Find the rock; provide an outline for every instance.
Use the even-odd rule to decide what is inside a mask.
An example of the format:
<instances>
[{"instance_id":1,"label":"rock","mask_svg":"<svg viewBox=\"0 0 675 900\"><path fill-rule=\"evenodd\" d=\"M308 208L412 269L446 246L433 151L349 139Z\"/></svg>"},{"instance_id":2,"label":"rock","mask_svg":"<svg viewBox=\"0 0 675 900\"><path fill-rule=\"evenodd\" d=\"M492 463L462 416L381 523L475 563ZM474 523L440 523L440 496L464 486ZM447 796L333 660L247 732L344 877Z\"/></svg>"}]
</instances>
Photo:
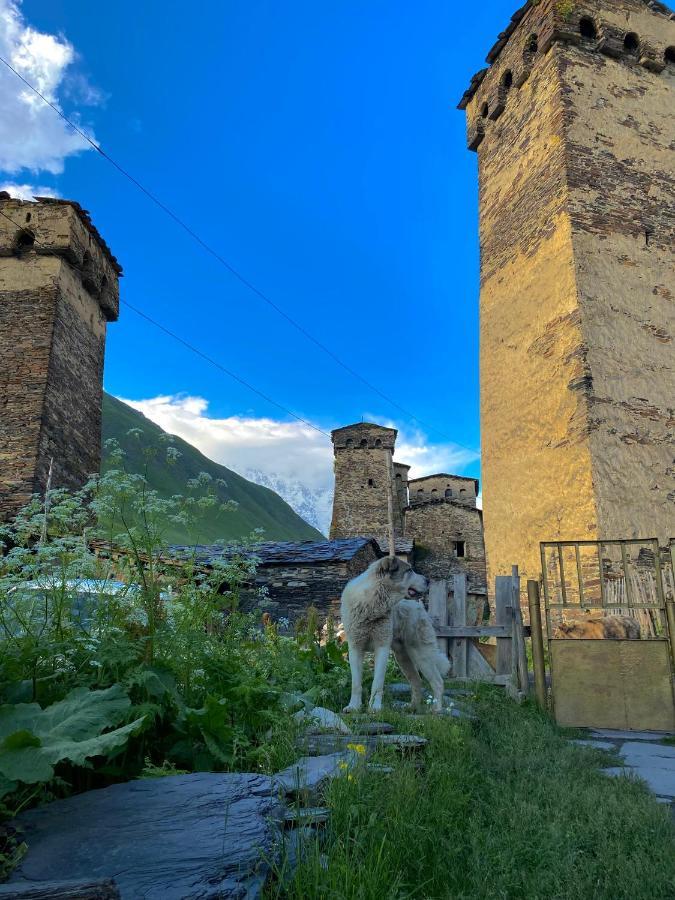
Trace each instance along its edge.
<instances>
[{"instance_id":1,"label":"rock","mask_svg":"<svg viewBox=\"0 0 675 900\"><path fill-rule=\"evenodd\" d=\"M415 735L392 735L381 735L376 738L378 746L392 746L397 749L409 751L417 751L422 749L429 742L425 738Z\"/></svg>"},{"instance_id":2,"label":"rock","mask_svg":"<svg viewBox=\"0 0 675 900\"><path fill-rule=\"evenodd\" d=\"M636 741L650 741L659 742L665 738L671 736L665 733L642 731L644 732L638 732L618 730L598 729L593 729L591 733L593 737L605 740Z\"/></svg>"},{"instance_id":3,"label":"rock","mask_svg":"<svg viewBox=\"0 0 675 900\"><path fill-rule=\"evenodd\" d=\"M330 809L322 807L310 807L306 808L289 809L285 812L284 817L285 824L290 827L298 826L305 826L325 824L328 820L330 816Z\"/></svg>"},{"instance_id":4,"label":"rock","mask_svg":"<svg viewBox=\"0 0 675 900\"><path fill-rule=\"evenodd\" d=\"M392 746L402 750L419 750L427 743L426 739L413 735L405 735L389 734L373 735L359 734L350 736L329 734L321 734L319 735L301 735L297 744L310 755L335 753L348 749L348 745L359 745L364 747L367 755L382 746Z\"/></svg>"},{"instance_id":5,"label":"rock","mask_svg":"<svg viewBox=\"0 0 675 900\"><path fill-rule=\"evenodd\" d=\"M294 714L293 719L297 722L303 722L307 721L309 724L308 733L320 733L326 731L332 731L343 734L351 734L351 730L341 717L332 711L328 709L320 707L315 707L310 710L300 710Z\"/></svg>"},{"instance_id":6,"label":"rock","mask_svg":"<svg viewBox=\"0 0 675 900\"><path fill-rule=\"evenodd\" d=\"M405 682L406 683L393 683L385 685L385 691L395 697L405 697L411 693L411 689L409 683Z\"/></svg>"},{"instance_id":7,"label":"rock","mask_svg":"<svg viewBox=\"0 0 675 900\"><path fill-rule=\"evenodd\" d=\"M390 734L394 733L395 730L393 726L384 722L371 722L369 723L361 723L358 727L361 734L369 736L375 735Z\"/></svg>"},{"instance_id":8,"label":"rock","mask_svg":"<svg viewBox=\"0 0 675 900\"><path fill-rule=\"evenodd\" d=\"M578 739L574 739L569 742L575 745L586 747L604 751L611 751L616 749L615 744L606 741Z\"/></svg>"},{"instance_id":9,"label":"rock","mask_svg":"<svg viewBox=\"0 0 675 900\"><path fill-rule=\"evenodd\" d=\"M258 775L201 773L135 781L85 793L22 814L15 823L23 829L29 850L8 881L18 891L29 882L114 879L124 900L187 900L210 897L259 897L271 866L277 859L279 832L274 820L281 820L282 813L273 779Z\"/></svg>"},{"instance_id":10,"label":"rock","mask_svg":"<svg viewBox=\"0 0 675 900\"><path fill-rule=\"evenodd\" d=\"M121 896L114 881L110 880L93 882L89 881L30 882L21 887L14 885L0 885L0 898L11 898L11 900L120 900Z\"/></svg>"},{"instance_id":11,"label":"rock","mask_svg":"<svg viewBox=\"0 0 675 900\"><path fill-rule=\"evenodd\" d=\"M327 755L304 757L286 769L273 776L273 780L286 795L311 794L318 793L320 789L328 780L340 776L347 769L353 768L358 755L351 751L334 753Z\"/></svg>"},{"instance_id":12,"label":"rock","mask_svg":"<svg viewBox=\"0 0 675 900\"><path fill-rule=\"evenodd\" d=\"M378 764L370 763L367 766L367 771L378 774L388 775L394 773L394 768L390 766Z\"/></svg>"}]
</instances>

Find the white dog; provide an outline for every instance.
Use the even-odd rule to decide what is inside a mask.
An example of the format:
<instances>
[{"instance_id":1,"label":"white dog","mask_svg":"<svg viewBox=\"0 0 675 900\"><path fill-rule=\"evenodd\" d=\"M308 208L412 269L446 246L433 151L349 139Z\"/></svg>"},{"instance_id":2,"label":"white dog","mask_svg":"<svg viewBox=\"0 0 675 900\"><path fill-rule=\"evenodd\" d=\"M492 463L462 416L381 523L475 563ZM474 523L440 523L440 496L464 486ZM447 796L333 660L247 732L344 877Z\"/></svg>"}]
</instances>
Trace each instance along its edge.
<instances>
[{"instance_id":1,"label":"white dog","mask_svg":"<svg viewBox=\"0 0 675 900\"><path fill-rule=\"evenodd\" d=\"M449 662L438 649L432 623L422 604L416 601L429 589L427 579L414 572L410 565L396 558L388 557L375 562L361 575L349 582L343 591L341 603L342 620L348 641L352 684L351 699L344 712L357 712L362 706L362 677L364 653L370 650L375 654L374 676L369 706L374 711L381 710L386 669L390 651L393 647L397 661L411 684L413 702L418 705L421 698L420 672L430 681L434 694L434 710L440 710L442 702L443 678L449 668Z\"/></svg>"}]
</instances>

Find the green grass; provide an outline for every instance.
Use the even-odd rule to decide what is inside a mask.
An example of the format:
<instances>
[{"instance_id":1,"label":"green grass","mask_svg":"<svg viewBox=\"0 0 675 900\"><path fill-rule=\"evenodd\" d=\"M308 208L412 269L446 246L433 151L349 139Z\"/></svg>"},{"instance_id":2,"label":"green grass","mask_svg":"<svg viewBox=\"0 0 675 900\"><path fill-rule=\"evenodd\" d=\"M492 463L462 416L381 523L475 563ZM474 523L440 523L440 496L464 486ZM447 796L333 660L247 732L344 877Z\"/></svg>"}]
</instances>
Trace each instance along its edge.
<instances>
[{"instance_id":1,"label":"green grass","mask_svg":"<svg viewBox=\"0 0 675 900\"><path fill-rule=\"evenodd\" d=\"M371 775L364 769L351 781L344 778L332 783L326 801L332 812L331 823L321 839L312 843L290 884L278 881L268 889L268 898L357 898L363 900L427 898L564 898L568 900L654 900L675 897L675 831L667 809L659 805L642 784L603 776L598 769L614 760L597 750L570 745L561 731L530 704L518 707L498 692L483 691L475 703L481 721L471 724L430 717L415 721L388 713L383 717L400 728L417 731L429 738L422 768L391 753L378 759L396 766L392 776Z\"/></svg>"},{"instance_id":2,"label":"green grass","mask_svg":"<svg viewBox=\"0 0 675 900\"><path fill-rule=\"evenodd\" d=\"M103 440L116 439L125 451L127 468L132 472L144 472L146 465L149 485L165 498L186 493L186 482L204 472L210 474L214 480L224 479L228 487L214 486L221 501L235 500L239 505L236 511L222 513L216 508L206 510L201 518L198 542L209 543L222 539L233 540L247 537L255 528L263 528L263 540L324 540L323 536L294 512L290 506L273 491L253 483L207 458L189 444L176 436L172 442L182 455L172 466L166 464L166 444L160 441L163 431L140 413L106 393L103 403ZM181 525L175 525L168 532L168 541L178 544L191 543L191 537ZM158 448L157 458L148 463L142 452L149 445ZM143 434L141 441L127 434L130 429L142 428ZM103 470L110 466L104 451Z\"/></svg>"}]
</instances>

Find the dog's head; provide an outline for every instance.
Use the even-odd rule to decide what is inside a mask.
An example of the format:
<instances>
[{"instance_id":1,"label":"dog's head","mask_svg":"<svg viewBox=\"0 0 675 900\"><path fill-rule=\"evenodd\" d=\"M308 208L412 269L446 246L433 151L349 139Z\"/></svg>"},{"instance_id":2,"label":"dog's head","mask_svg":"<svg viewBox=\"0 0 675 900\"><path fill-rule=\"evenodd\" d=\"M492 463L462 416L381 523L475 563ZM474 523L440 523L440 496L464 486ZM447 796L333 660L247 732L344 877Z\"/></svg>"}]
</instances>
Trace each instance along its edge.
<instances>
[{"instance_id":1,"label":"dog's head","mask_svg":"<svg viewBox=\"0 0 675 900\"><path fill-rule=\"evenodd\" d=\"M376 575L384 581L390 593L402 599L419 599L428 591L428 582L425 577L415 572L409 564L396 557L386 557L373 564Z\"/></svg>"}]
</instances>

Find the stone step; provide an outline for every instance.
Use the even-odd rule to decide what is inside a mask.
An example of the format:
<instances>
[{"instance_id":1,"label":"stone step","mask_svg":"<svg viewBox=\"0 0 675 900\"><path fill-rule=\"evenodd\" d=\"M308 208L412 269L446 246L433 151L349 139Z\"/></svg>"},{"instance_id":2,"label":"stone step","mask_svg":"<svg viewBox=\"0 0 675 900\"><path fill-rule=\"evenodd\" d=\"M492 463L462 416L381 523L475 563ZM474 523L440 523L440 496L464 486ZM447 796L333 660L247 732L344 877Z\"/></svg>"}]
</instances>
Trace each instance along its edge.
<instances>
[{"instance_id":1,"label":"stone step","mask_svg":"<svg viewBox=\"0 0 675 900\"><path fill-rule=\"evenodd\" d=\"M659 742L668 737L673 737L672 734L661 732L616 730L602 729L594 729L590 732L594 738L598 738L602 740L633 741L644 741Z\"/></svg>"},{"instance_id":2,"label":"stone step","mask_svg":"<svg viewBox=\"0 0 675 900\"><path fill-rule=\"evenodd\" d=\"M322 825L326 823L330 817L330 809L323 807L310 807L306 808L295 808L287 810L284 815L284 824L289 828Z\"/></svg>"},{"instance_id":3,"label":"stone step","mask_svg":"<svg viewBox=\"0 0 675 900\"><path fill-rule=\"evenodd\" d=\"M569 742L575 745L589 747L597 750L610 751L618 749L617 745L611 742L605 741L586 739L574 739Z\"/></svg>"},{"instance_id":4,"label":"stone step","mask_svg":"<svg viewBox=\"0 0 675 900\"><path fill-rule=\"evenodd\" d=\"M333 778L339 777L354 766L359 756L354 751L343 751L325 755L303 757L290 766L273 776L273 782L278 785L281 791L288 796L304 796L318 794L325 784Z\"/></svg>"},{"instance_id":5,"label":"stone step","mask_svg":"<svg viewBox=\"0 0 675 900\"><path fill-rule=\"evenodd\" d=\"M414 735L381 734L377 735L358 734L352 735L322 734L320 735L302 735L298 738L297 746L305 751L308 755L312 756L342 752L349 749L349 745L360 746L364 747L367 755L382 747L392 747L404 751L414 751L421 750L427 743L427 739Z\"/></svg>"}]
</instances>

